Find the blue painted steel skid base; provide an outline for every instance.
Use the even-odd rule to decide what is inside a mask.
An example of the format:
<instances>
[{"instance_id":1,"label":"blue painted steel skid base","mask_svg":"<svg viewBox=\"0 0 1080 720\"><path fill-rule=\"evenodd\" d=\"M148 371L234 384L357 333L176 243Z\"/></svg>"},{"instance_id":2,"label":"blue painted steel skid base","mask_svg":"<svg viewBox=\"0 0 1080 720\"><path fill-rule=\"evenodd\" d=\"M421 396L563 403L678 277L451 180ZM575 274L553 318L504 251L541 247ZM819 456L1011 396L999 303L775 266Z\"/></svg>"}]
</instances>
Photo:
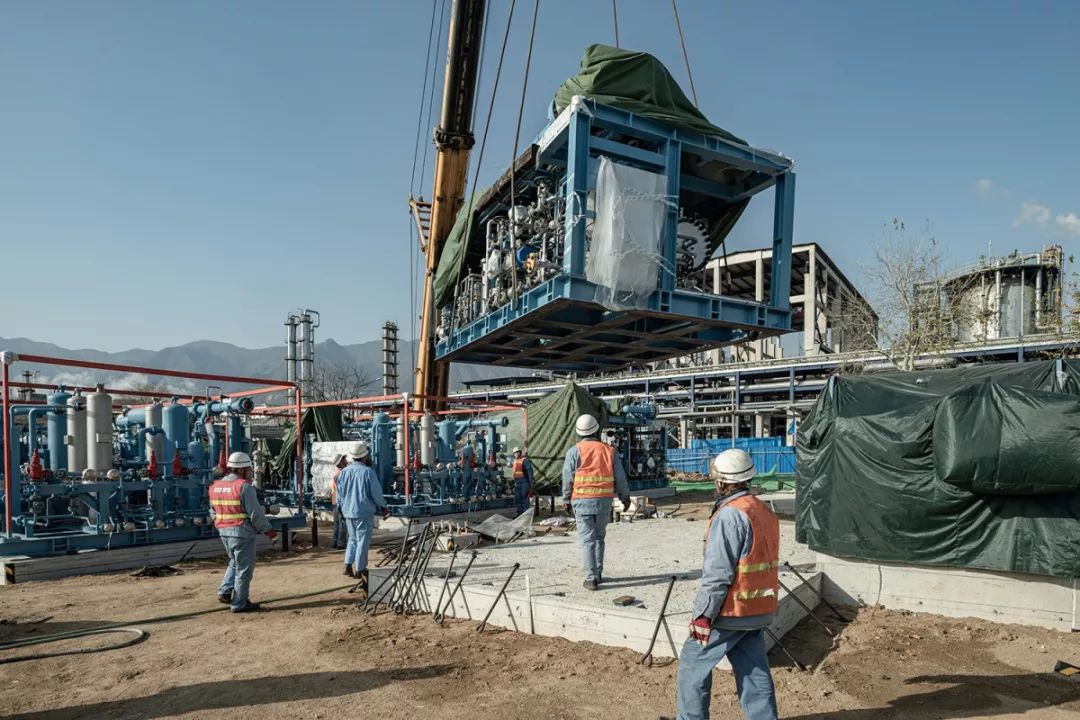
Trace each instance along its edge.
<instances>
[{"instance_id":1,"label":"blue painted steel skid base","mask_svg":"<svg viewBox=\"0 0 1080 720\"><path fill-rule=\"evenodd\" d=\"M577 97L548 127L527 155L535 158L534 168L524 159L514 181L519 193L526 191L532 175L561 176L559 194L566 207L562 262L557 274L519 293L513 300L462 327L452 327L435 349L438 360L568 371L608 371L693 353L727 344L789 332L792 323L789 300L795 178L790 159L717 137L673 128L656 121ZM578 215L588 207L588 194L596 189L600 157L663 175L671 202L665 213L661 242L663 262L655 291L633 309L608 310L597 303L597 286L586 280L586 225ZM681 287L671 268L678 267L679 207L685 202L715 208L735 207L768 188L775 188L771 267L767 274L769 296L761 303ZM492 207L480 207L477 217L491 217ZM488 192L489 203L502 203L498 192Z\"/></svg>"}]
</instances>

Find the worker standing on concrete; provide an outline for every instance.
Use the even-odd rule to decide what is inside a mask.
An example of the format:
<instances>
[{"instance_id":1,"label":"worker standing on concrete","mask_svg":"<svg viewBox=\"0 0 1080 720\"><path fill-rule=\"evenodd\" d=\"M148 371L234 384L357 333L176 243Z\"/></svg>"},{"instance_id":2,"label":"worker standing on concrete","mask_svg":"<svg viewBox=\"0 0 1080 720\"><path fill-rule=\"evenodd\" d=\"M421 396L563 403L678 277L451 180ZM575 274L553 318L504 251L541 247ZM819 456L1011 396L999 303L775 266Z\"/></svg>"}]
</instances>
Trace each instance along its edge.
<instances>
[{"instance_id":1,"label":"worker standing on concrete","mask_svg":"<svg viewBox=\"0 0 1080 720\"><path fill-rule=\"evenodd\" d=\"M250 481L253 465L251 458L244 452L234 452L228 458L226 475L212 483L209 489L210 506L215 526L225 547L229 560L228 566L218 592L218 601L230 605L233 613L258 611L261 606L249 600L249 587L255 567L257 535L263 533L273 540L278 535L272 529Z\"/></svg>"},{"instance_id":2,"label":"worker standing on concrete","mask_svg":"<svg viewBox=\"0 0 1080 720\"><path fill-rule=\"evenodd\" d=\"M750 720L775 720L777 716L775 692L766 654L765 633L778 608L779 521L771 509L750 494L748 484L756 472L750 455L742 449L729 449L717 456L712 463L712 473L720 499L715 504L706 533L701 585L691 611L690 635L680 654L677 700L678 720L706 720L709 716L713 668L726 656L731 664L744 714Z\"/></svg>"},{"instance_id":3,"label":"worker standing on concrete","mask_svg":"<svg viewBox=\"0 0 1080 720\"><path fill-rule=\"evenodd\" d=\"M384 518L389 514L382 491L380 479L371 466L370 453L367 444L357 441L349 446L348 456L351 461L341 472L337 479L337 499L348 533L348 543L346 549L344 575L359 579L357 588L361 600L366 599L368 590L368 555L376 511L382 511Z\"/></svg>"},{"instance_id":4,"label":"worker standing on concrete","mask_svg":"<svg viewBox=\"0 0 1080 720\"><path fill-rule=\"evenodd\" d=\"M347 464L347 455L340 453L334 456L333 463L334 468L331 481L331 502L334 508L333 515L333 526L332 549L342 549L347 544L347 532L342 514L337 501L337 480L341 471Z\"/></svg>"},{"instance_id":5,"label":"worker standing on concrete","mask_svg":"<svg viewBox=\"0 0 1080 720\"><path fill-rule=\"evenodd\" d=\"M626 512L630 503L629 490L624 469L616 456L615 449L599 440L600 423L592 415L584 414L577 419L575 428L580 441L566 453L562 475L562 496L565 509L574 513L582 549L585 576L584 587L595 591L602 582L606 531L611 512L613 498L618 496Z\"/></svg>"},{"instance_id":6,"label":"worker standing on concrete","mask_svg":"<svg viewBox=\"0 0 1080 720\"><path fill-rule=\"evenodd\" d=\"M513 452L513 464L512 469L514 485L514 496L517 515L522 515L528 508L528 500L531 493L533 474L531 463L519 447L514 447Z\"/></svg>"}]
</instances>

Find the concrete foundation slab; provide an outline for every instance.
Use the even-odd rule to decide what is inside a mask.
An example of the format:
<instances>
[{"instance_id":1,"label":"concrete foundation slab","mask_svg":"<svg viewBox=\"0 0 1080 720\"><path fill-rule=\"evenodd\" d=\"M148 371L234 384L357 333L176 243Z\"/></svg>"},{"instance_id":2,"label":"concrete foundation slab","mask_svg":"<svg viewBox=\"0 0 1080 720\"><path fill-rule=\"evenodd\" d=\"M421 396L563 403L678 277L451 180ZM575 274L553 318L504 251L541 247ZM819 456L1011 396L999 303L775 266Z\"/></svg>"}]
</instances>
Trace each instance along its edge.
<instances>
[{"instance_id":1,"label":"concrete foundation slab","mask_svg":"<svg viewBox=\"0 0 1080 720\"><path fill-rule=\"evenodd\" d=\"M615 524L608 529L605 566L605 582L597 592L583 588L577 533L555 533L510 544L482 547L447 616L481 621L514 563L521 565L504 598L496 605L488 624L517 631L628 648L643 653L647 649L671 576L677 577L654 652L654 657L676 657L686 637L691 605L699 584L704 524L668 518ZM795 600L781 593L780 610L771 629L779 636L787 632L807 614ZM423 590L429 608L437 603L449 558L438 554L432 560ZM794 525L782 522L782 559L803 565L813 556L793 542ZM784 572L781 579L809 608L818 605L817 595L793 576ZM372 590L390 572L386 568L372 571ZM615 597L633 595L635 603L624 608L614 605ZM463 551L454 567L459 575L468 557ZM821 575L807 577L813 588L821 589Z\"/></svg>"},{"instance_id":2,"label":"concrete foundation slab","mask_svg":"<svg viewBox=\"0 0 1080 720\"><path fill-rule=\"evenodd\" d=\"M894 609L932 613L952 617L971 617L998 622L1040 626L1063 631L1078 631L1078 580L957 568L878 563L836 557L817 553L818 569L826 575L825 593L830 602L862 603Z\"/></svg>"}]
</instances>

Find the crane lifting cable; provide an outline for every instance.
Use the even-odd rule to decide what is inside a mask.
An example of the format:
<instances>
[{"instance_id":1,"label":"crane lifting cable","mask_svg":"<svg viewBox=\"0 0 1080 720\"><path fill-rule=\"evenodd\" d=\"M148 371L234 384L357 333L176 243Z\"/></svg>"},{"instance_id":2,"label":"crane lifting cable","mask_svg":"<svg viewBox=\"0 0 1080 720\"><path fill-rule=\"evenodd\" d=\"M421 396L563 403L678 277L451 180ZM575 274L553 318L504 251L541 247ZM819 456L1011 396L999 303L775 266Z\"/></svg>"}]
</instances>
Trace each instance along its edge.
<instances>
[{"instance_id":1,"label":"crane lifting cable","mask_svg":"<svg viewBox=\"0 0 1080 720\"><path fill-rule=\"evenodd\" d=\"M677 7L677 0L671 0L675 24L681 47L687 71L691 91L695 106L700 108L700 105L693 78L680 20Z\"/></svg>"}]
</instances>

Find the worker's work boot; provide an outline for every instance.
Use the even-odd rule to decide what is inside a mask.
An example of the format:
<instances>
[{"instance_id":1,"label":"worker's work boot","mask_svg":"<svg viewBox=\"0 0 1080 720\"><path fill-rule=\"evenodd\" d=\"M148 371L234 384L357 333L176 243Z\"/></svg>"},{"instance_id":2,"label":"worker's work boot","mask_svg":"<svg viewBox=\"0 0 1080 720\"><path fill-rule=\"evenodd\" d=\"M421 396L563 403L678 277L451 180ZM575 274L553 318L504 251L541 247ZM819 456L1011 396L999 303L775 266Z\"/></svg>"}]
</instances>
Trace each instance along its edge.
<instances>
[{"instance_id":1,"label":"worker's work boot","mask_svg":"<svg viewBox=\"0 0 1080 720\"><path fill-rule=\"evenodd\" d=\"M233 593L231 590L229 593L223 594L219 594L218 597L219 602L223 604L231 604L233 597Z\"/></svg>"},{"instance_id":2,"label":"worker's work boot","mask_svg":"<svg viewBox=\"0 0 1080 720\"><path fill-rule=\"evenodd\" d=\"M344 576L352 578L356 577L353 571L351 566L345 564L343 574Z\"/></svg>"},{"instance_id":3,"label":"worker's work boot","mask_svg":"<svg viewBox=\"0 0 1080 720\"><path fill-rule=\"evenodd\" d=\"M262 607L257 603L251 602L249 599L244 606L231 608L231 612L236 613L258 612Z\"/></svg>"},{"instance_id":4,"label":"worker's work boot","mask_svg":"<svg viewBox=\"0 0 1080 720\"><path fill-rule=\"evenodd\" d=\"M595 591L598 590L598 585L597 581L593 580L584 580L583 587L591 591Z\"/></svg>"}]
</instances>

